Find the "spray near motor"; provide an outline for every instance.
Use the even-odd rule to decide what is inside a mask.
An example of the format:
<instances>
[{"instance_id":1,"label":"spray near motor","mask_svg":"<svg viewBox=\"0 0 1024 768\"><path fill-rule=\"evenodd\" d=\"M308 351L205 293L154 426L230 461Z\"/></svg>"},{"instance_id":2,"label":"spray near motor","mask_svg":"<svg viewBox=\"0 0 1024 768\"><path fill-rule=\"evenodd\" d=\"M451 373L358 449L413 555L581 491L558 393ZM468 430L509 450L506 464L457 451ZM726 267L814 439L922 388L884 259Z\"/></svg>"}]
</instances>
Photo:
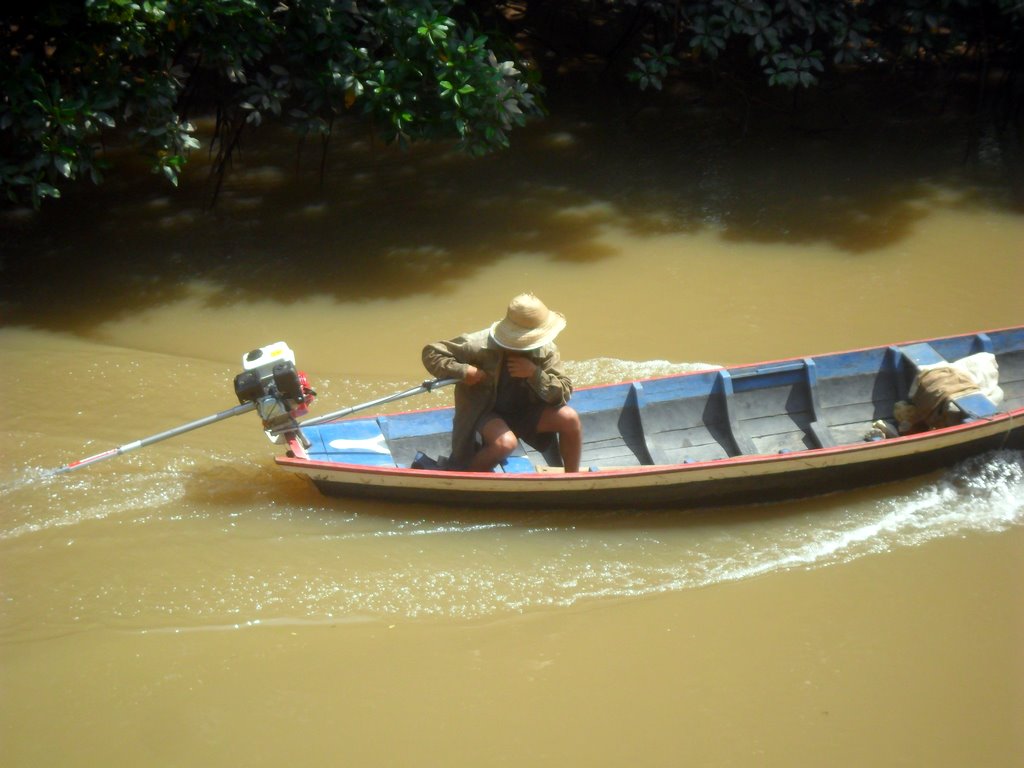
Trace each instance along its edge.
<instances>
[{"instance_id":1,"label":"spray near motor","mask_svg":"<svg viewBox=\"0 0 1024 768\"><path fill-rule=\"evenodd\" d=\"M284 443L290 435L295 435L306 448L310 445L299 428L297 418L306 414L317 393L309 387L305 373L297 370L293 351L282 341L247 352L242 358L243 372L235 376L234 385L239 405L176 427L64 465L44 473L44 477L69 472L185 433L253 410L259 412L267 437L276 444Z\"/></svg>"},{"instance_id":2,"label":"spray near motor","mask_svg":"<svg viewBox=\"0 0 1024 768\"><path fill-rule=\"evenodd\" d=\"M44 476L65 473L254 410L259 414L266 435L273 444L289 444L289 451L310 447L311 443L302 432L301 426L315 426L382 404L457 383L458 378L429 380L414 388L343 409L300 423L297 419L306 415L316 396L305 373L296 368L294 351L283 341L248 351L242 357L243 371L234 377L234 389L239 405L165 431L64 465L46 472Z\"/></svg>"}]
</instances>

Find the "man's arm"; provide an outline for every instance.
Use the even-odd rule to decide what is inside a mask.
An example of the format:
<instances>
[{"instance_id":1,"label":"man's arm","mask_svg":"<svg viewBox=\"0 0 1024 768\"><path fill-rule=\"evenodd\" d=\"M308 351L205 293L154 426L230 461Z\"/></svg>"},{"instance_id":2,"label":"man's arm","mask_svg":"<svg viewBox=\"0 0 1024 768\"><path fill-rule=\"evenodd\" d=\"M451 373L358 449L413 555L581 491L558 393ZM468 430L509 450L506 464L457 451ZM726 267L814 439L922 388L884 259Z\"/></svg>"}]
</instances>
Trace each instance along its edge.
<instances>
[{"instance_id":1,"label":"man's arm","mask_svg":"<svg viewBox=\"0 0 1024 768\"><path fill-rule=\"evenodd\" d=\"M474 338L477 334L461 335L451 340L434 342L425 346L422 352L422 360L425 367L431 374L439 378L458 378L470 385L480 383L488 378L486 372L480 368L480 355L479 342Z\"/></svg>"}]
</instances>

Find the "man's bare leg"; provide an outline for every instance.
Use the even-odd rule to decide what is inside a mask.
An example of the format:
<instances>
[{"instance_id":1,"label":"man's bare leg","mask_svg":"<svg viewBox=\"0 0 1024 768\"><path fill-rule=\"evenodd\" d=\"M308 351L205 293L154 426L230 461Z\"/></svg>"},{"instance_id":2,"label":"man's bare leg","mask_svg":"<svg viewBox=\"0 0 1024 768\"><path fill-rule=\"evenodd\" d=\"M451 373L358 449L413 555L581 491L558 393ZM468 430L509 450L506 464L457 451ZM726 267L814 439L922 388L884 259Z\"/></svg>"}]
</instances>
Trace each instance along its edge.
<instances>
[{"instance_id":1,"label":"man's bare leg","mask_svg":"<svg viewBox=\"0 0 1024 768\"><path fill-rule=\"evenodd\" d=\"M516 449L518 445L518 438L510 429L505 421L498 416L494 416L483 424L480 430L483 446L475 455L471 461L468 470L476 472L489 472Z\"/></svg>"},{"instance_id":2,"label":"man's bare leg","mask_svg":"<svg viewBox=\"0 0 1024 768\"><path fill-rule=\"evenodd\" d=\"M538 432L553 432L558 434L558 441L560 454L565 472L578 472L581 458L582 446L582 429L579 417L576 411L568 406L562 406L558 408L546 408L539 419L537 428Z\"/></svg>"}]
</instances>

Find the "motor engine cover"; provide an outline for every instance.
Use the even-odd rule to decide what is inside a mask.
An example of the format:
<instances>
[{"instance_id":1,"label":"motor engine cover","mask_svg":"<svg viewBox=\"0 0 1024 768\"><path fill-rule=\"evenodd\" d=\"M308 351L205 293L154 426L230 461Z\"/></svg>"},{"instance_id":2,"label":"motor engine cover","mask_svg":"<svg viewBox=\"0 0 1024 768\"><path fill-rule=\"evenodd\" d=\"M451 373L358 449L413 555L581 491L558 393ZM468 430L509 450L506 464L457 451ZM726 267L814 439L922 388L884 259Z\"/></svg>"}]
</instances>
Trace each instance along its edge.
<instances>
[{"instance_id":1,"label":"motor engine cover","mask_svg":"<svg viewBox=\"0 0 1024 768\"><path fill-rule=\"evenodd\" d=\"M250 351L242 357L243 371L234 378L235 393L240 403L252 402L256 404L266 430L278 433L294 422L295 418L306 414L315 396L304 373L296 369L294 352L282 341Z\"/></svg>"},{"instance_id":2,"label":"motor engine cover","mask_svg":"<svg viewBox=\"0 0 1024 768\"><path fill-rule=\"evenodd\" d=\"M296 368L294 353L285 342L277 342L248 352L242 358L243 372L237 375L234 382L236 395L241 403L257 400L268 395L277 396L292 401L296 406L305 403L305 393Z\"/></svg>"}]
</instances>

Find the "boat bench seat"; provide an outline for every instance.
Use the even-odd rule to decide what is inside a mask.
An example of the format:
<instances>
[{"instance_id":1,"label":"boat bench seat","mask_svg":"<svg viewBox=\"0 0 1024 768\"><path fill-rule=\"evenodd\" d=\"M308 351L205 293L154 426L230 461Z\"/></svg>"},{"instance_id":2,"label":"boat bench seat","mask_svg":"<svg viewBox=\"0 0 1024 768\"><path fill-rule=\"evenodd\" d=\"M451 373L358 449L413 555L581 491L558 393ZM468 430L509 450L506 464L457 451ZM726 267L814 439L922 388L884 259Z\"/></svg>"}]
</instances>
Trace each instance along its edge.
<instances>
[{"instance_id":1,"label":"boat bench seat","mask_svg":"<svg viewBox=\"0 0 1024 768\"><path fill-rule=\"evenodd\" d=\"M945 358L938 353L929 343L916 343L897 348L905 361L910 364L916 373L923 366L939 364L948 362Z\"/></svg>"},{"instance_id":2,"label":"boat bench seat","mask_svg":"<svg viewBox=\"0 0 1024 768\"><path fill-rule=\"evenodd\" d=\"M328 423L307 430L311 444L307 451L308 457L313 460L387 467L395 467L396 463L388 447L385 437L376 420L371 418L335 423Z\"/></svg>"},{"instance_id":3,"label":"boat bench seat","mask_svg":"<svg viewBox=\"0 0 1024 768\"><path fill-rule=\"evenodd\" d=\"M990 398L979 392L954 398L953 402L963 412L968 420L994 417L999 411L998 407Z\"/></svg>"},{"instance_id":4,"label":"boat bench seat","mask_svg":"<svg viewBox=\"0 0 1024 768\"><path fill-rule=\"evenodd\" d=\"M916 343L896 348L912 372L911 381L919 374L922 367L934 365L945 364L949 362L928 343ZM970 420L995 416L999 411L998 406L989 398L980 392L954 397L952 401L964 414L966 419Z\"/></svg>"},{"instance_id":5,"label":"boat bench seat","mask_svg":"<svg viewBox=\"0 0 1024 768\"><path fill-rule=\"evenodd\" d=\"M819 420L809 422L808 428L812 436L820 448L829 448L836 447L837 444L832 434L831 429L828 424Z\"/></svg>"}]
</instances>

